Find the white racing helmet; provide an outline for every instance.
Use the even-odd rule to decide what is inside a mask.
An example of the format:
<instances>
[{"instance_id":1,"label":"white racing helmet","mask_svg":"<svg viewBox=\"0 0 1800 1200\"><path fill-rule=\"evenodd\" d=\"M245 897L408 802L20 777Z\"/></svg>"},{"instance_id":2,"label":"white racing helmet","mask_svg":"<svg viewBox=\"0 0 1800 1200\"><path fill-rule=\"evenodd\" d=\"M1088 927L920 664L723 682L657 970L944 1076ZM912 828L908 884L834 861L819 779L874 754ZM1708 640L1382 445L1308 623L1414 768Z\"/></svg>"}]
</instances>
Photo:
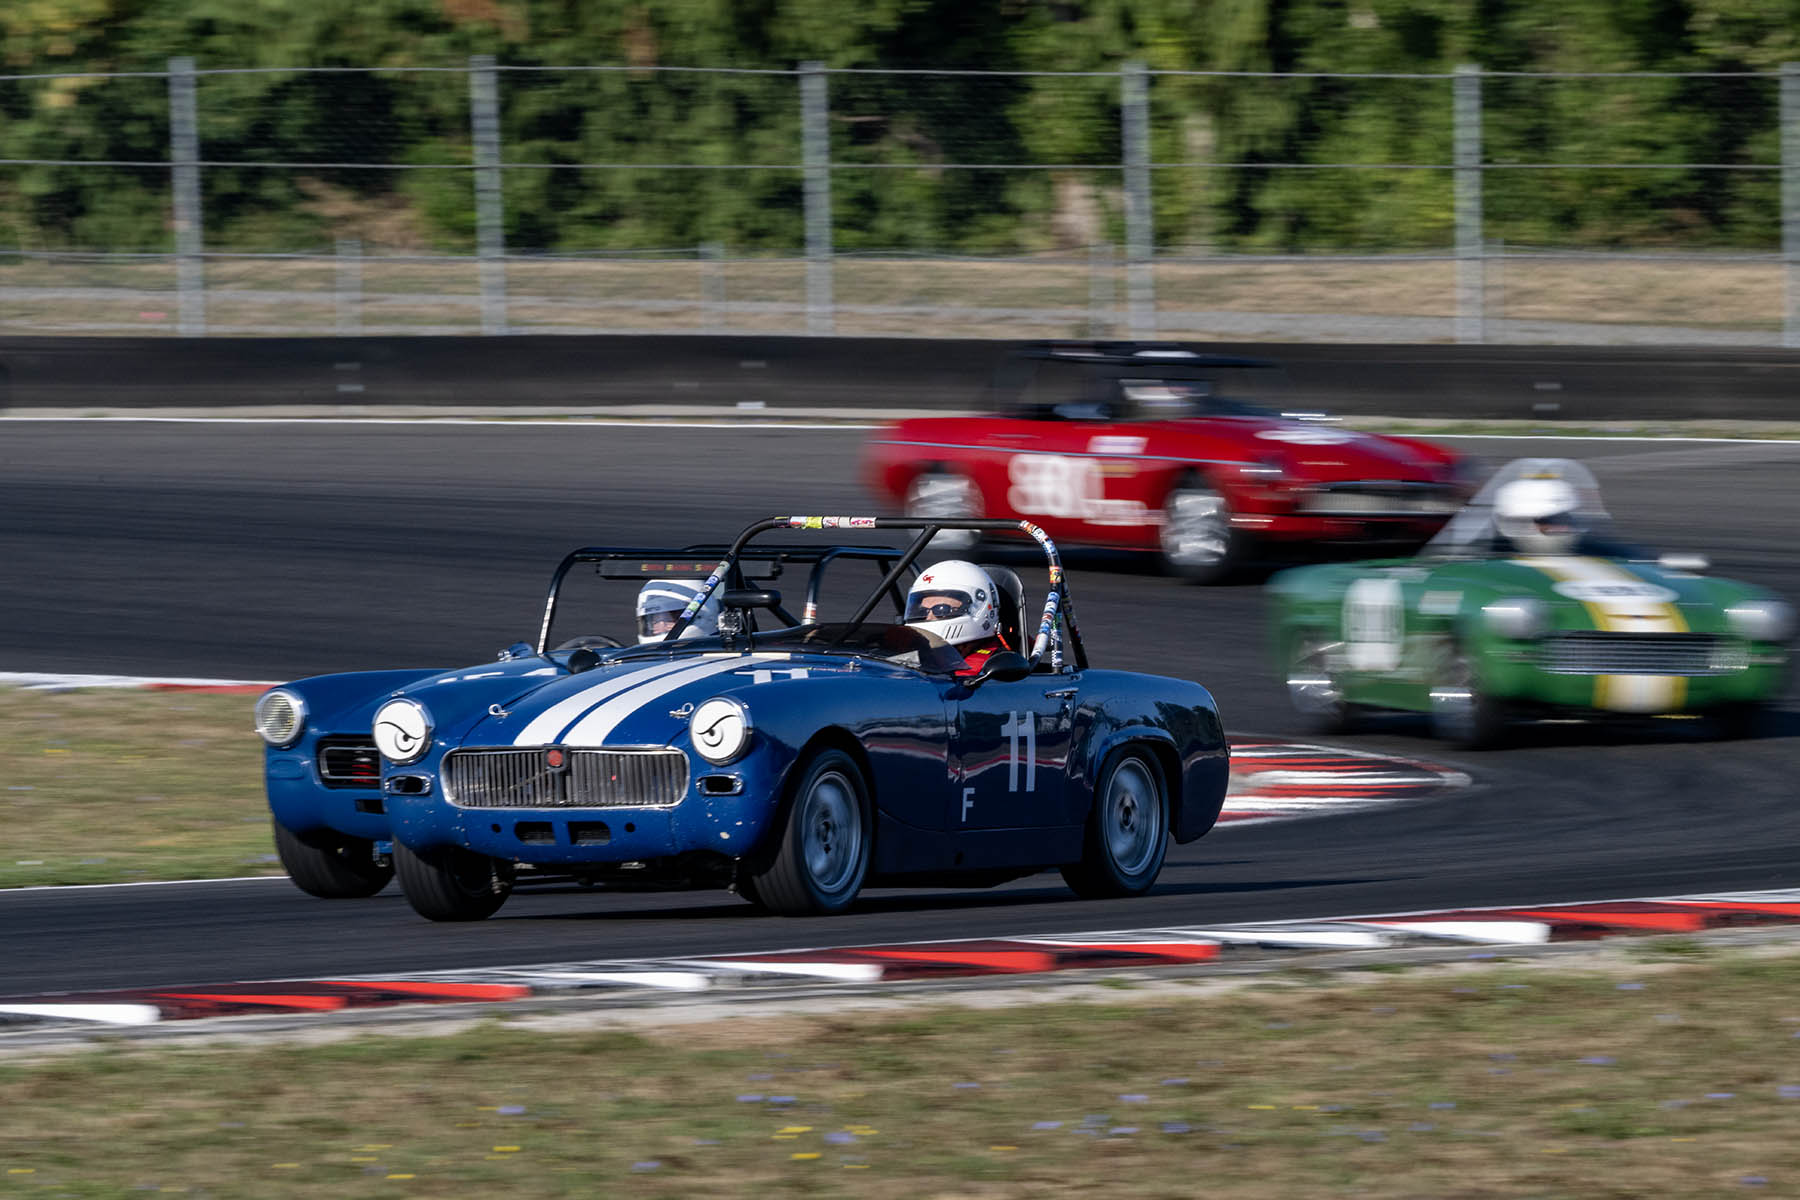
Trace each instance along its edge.
<instances>
[{"instance_id":1,"label":"white racing helmet","mask_svg":"<svg viewBox=\"0 0 1800 1200\"><path fill-rule=\"evenodd\" d=\"M1520 551L1529 554L1553 555L1570 553L1583 531L1583 523L1578 515L1582 503L1574 487L1559 478L1522 478L1503 484L1494 497L1495 527Z\"/></svg>"},{"instance_id":2,"label":"white racing helmet","mask_svg":"<svg viewBox=\"0 0 1800 1200\"><path fill-rule=\"evenodd\" d=\"M677 580L658 579L647 582L640 591L636 605L638 643L645 644L663 640L682 612L703 590L701 583ZM710 636L716 633L720 605L716 591L701 608L681 635L682 639Z\"/></svg>"},{"instance_id":3,"label":"white racing helmet","mask_svg":"<svg viewBox=\"0 0 1800 1200\"><path fill-rule=\"evenodd\" d=\"M1000 628L995 585L987 572L977 565L961 560L946 560L927 568L913 583L908 593L904 621L910 627L935 635L951 646L995 636Z\"/></svg>"}]
</instances>

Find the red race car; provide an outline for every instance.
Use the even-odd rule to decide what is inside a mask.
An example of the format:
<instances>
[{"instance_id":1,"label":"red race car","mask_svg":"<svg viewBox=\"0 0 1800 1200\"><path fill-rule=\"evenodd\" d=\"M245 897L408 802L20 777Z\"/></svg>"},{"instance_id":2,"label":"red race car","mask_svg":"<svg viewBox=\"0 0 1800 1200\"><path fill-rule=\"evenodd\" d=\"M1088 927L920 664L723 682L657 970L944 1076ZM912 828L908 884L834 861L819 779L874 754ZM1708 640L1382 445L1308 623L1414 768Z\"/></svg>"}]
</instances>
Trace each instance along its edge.
<instances>
[{"instance_id":1,"label":"red race car","mask_svg":"<svg viewBox=\"0 0 1800 1200\"><path fill-rule=\"evenodd\" d=\"M1158 552L1169 572L1205 583L1223 580L1252 553L1285 547L1315 558L1320 544L1411 546L1424 542L1460 507L1472 489L1459 454L1425 441L1353 431L1260 407L1234 396L1233 381L1273 364L1262 360L1208 355L1173 344L1044 342L1027 344L1009 355L995 375L995 411L979 415L912 419L889 427L869 442L866 470L873 492L900 505L907 516L1026 518L1058 540Z\"/></svg>"}]
</instances>

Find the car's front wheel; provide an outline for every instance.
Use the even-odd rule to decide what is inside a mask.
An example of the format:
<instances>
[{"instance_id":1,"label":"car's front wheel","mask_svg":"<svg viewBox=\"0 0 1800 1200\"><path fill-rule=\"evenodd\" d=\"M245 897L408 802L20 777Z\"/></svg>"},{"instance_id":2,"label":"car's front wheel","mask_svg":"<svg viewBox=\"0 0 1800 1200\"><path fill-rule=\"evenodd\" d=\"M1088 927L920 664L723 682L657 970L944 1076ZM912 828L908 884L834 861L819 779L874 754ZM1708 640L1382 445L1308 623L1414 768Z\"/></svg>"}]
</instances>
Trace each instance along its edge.
<instances>
[{"instance_id":1,"label":"car's front wheel","mask_svg":"<svg viewBox=\"0 0 1800 1200\"><path fill-rule=\"evenodd\" d=\"M1291 706L1313 732L1336 734L1348 732L1354 724L1354 710L1346 700L1343 684L1334 670L1334 660L1342 644L1317 631L1301 631L1290 638L1286 658L1286 685Z\"/></svg>"},{"instance_id":2,"label":"car's front wheel","mask_svg":"<svg viewBox=\"0 0 1800 1200\"><path fill-rule=\"evenodd\" d=\"M872 846L872 812L868 789L858 764L842 750L826 749L796 767L796 780L773 857L766 868L752 875L750 894L770 911L791 916L831 914L843 911L855 900L869 869Z\"/></svg>"},{"instance_id":3,"label":"car's front wheel","mask_svg":"<svg viewBox=\"0 0 1800 1200\"><path fill-rule=\"evenodd\" d=\"M470 921L486 919L504 904L512 890L514 878L513 864L456 846L440 846L417 852L396 841L393 855L396 874L408 903L422 916L435 921Z\"/></svg>"},{"instance_id":4,"label":"car's front wheel","mask_svg":"<svg viewBox=\"0 0 1800 1200\"><path fill-rule=\"evenodd\" d=\"M969 476L948 468L933 468L915 477L906 490L903 512L907 517L922 519L978 519L984 515L979 489ZM935 553L964 553L973 550L980 540L979 532L968 530L953 530L941 533L931 542L930 550Z\"/></svg>"},{"instance_id":5,"label":"car's front wheel","mask_svg":"<svg viewBox=\"0 0 1800 1200\"><path fill-rule=\"evenodd\" d=\"M1228 501L1222 492L1200 476L1190 474L1178 482L1165 496L1159 538L1161 558L1167 573L1202 585L1222 582L1229 578L1241 563L1244 548L1242 535L1234 530Z\"/></svg>"},{"instance_id":6,"label":"car's front wheel","mask_svg":"<svg viewBox=\"0 0 1800 1200\"><path fill-rule=\"evenodd\" d=\"M1063 877L1072 890L1084 898L1130 897L1144 893L1156 882L1166 856L1170 818L1169 794L1163 770L1154 755L1140 748L1127 748L1113 752L1101 774L1085 835L1082 860L1061 869Z\"/></svg>"},{"instance_id":7,"label":"car's front wheel","mask_svg":"<svg viewBox=\"0 0 1800 1200\"><path fill-rule=\"evenodd\" d=\"M307 894L326 899L364 898L380 892L393 877L394 869L390 861L377 856L370 841L323 829L297 834L277 821L273 822L274 839L279 860L293 883Z\"/></svg>"},{"instance_id":8,"label":"car's front wheel","mask_svg":"<svg viewBox=\"0 0 1800 1200\"><path fill-rule=\"evenodd\" d=\"M1433 733L1439 738L1465 749L1486 749L1501 745L1508 731L1509 715L1506 704L1483 687L1474 658L1464 646L1451 642L1442 651L1430 685L1429 716Z\"/></svg>"}]
</instances>

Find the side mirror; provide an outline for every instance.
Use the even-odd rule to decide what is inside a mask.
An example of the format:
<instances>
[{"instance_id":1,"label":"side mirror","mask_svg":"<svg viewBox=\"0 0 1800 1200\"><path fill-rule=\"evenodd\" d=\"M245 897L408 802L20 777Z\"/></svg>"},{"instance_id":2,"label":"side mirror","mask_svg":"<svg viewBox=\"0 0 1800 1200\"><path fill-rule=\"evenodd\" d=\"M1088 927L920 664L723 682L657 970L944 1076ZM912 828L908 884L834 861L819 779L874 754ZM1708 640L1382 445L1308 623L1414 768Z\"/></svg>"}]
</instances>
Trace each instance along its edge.
<instances>
[{"instance_id":1,"label":"side mirror","mask_svg":"<svg viewBox=\"0 0 1800 1200\"><path fill-rule=\"evenodd\" d=\"M593 649L584 647L576 650L571 654L568 660L568 669L573 674L582 673L592 669L600 663L600 657Z\"/></svg>"},{"instance_id":2,"label":"side mirror","mask_svg":"<svg viewBox=\"0 0 1800 1200\"><path fill-rule=\"evenodd\" d=\"M978 673L966 682L973 688L991 680L998 680L1002 682L1016 682L1030 675L1032 668L1030 661L1023 655L1015 651L1003 650L996 652L987 659Z\"/></svg>"},{"instance_id":3,"label":"side mirror","mask_svg":"<svg viewBox=\"0 0 1800 1200\"><path fill-rule=\"evenodd\" d=\"M781 605L781 593L775 590L725 589L720 592L720 602L723 607L732 608L759 608L772 610Z\"/></svg>"},{"instance_id":4,"label":"side mirror","mask_svg":"<svg viewBox=\"0 0 1800 1200\"><path fill-rule=\"evenodd\" d=\"M1703 555L1698 554L1666 553L1659 556L1658 565L1661 569L1672 572L1697 574L1704 573L1710 566L1709 560Z\"/></svg>"},{"instance_id":5,"label":"side mirror","mask_svg":"<svg viewBox=\"0 0 1800 1200\"><path fill-rule=\"evenodd\" d=\"M535 649L531 643L519 641L500 651L496 657L497 661L511 661L535 655Z\"/></svg>"}]
</instances>

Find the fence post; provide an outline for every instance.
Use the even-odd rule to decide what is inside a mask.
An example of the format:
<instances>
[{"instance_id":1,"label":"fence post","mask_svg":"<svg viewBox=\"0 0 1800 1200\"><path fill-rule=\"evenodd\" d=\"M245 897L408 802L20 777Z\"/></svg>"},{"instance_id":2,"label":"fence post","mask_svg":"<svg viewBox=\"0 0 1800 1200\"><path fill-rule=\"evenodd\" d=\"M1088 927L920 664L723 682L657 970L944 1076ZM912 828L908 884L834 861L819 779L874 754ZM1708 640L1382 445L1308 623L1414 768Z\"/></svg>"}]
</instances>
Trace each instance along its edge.
<instances>
[{"instance_id":1,"label":"fence post","mask_svg":"<svg viewBox=\"0 0 1800 1200\"><path fill-rule=\"evenodd\" d=\"M1097 242L1090 245L1089 262L1090 287L1089 308L1089 338L1104 339L1112 336L1115 314L1114 248L1110 242Z\"/></svg>"},{"instance_id":2,"label":"fence post","mask_svg":"<svg viewBox=\"0 0 1800 1200\"><path fill-rule=\"evenodd\" d=\"M1480 344L1484 339L1484 257L1481 166L1482 138L1481 73L1479 66L1463 63L1455 68L1453 86L1454 206L1457 288L1455 339L1458 344Z\"/></svg>"},{"instance_id":3,"label":"fence post","mask_svg":"<svg viewBox=\"0 0 1800 1200\"><path fill-rule=\"evenodd\" d=\"M482 331L485 336L507 333L507 305L497 86L494 55L474 55L468 60L475 183L477 245Z\"/></svg>"},{"instance_id":4,"label":"fence post","mask_svg":"<svg viewBox=\"0 0 1800 1200\"><path fill-rule=\"evenodd\" d=\"M168 83L170 112L173 219L176 243L179 308L178 333L185 337L203 336L206 331L206 303L204 274L195 69L193 57L170 58Z\"/></svg>"},{"instance_id":5,"label":"fence post","mask_svg":"<svg viewBox=\"0 0 1800 1200\"><path fill-rule=\"evenodd\" d=\"M830 335L834 328L833 273L833 246L830 186L830 139L827 79L822 61L808 61L801 64L801 83L804 183L804 216L807 260L806 297L808 334Z\"/></svg>"},{"instance_id":6,"label":"fence post","mask_svg":"<svg viewBox=\"0 0 1800 1200\"><path fill-rule=\"evenodd\" d=\"M1121 72L1121 111L1124 169L1127 281L1130 336L1135 339L1151 338L1157 333L1153 265L1153 238L1149 160L1148 73L1143 62L1125 62Z\"/></svg>"},{"instance_id":7,"label":"fence post","mask_svg":"<svg viewBox=\"0 0 1800 1200\"><path fill-rule=\"evenodd\" d=\"M336 329L339 336L357 336L361 333L360 316L362 297L362 247L359 239L338 239L336 243Z\"/></svg>"},{"instance_id":8,"label":"fence post","mask_svg":"<svg viewBox=\"0 0 1800 1200\"><path fill-rule=\"evenodd\" d=\"M1800 347L1800 63L1786 62L1780 66L1780 96L1779 101L1781 170L1780 179L1781 227L1785 304L1782 345L1789 348Z\"/></svg>"},{"instance_id":9,"label":"fence post","mask_svg":"<svg viewBox=\"0 0 1800 1200\"><path fill-rule=\"evenodd\" d=\"M726 283L722 262L724 255L723 245L716 241L702 243L699 250L701 268L702 324L704 332L714 334L724 332L730 322L726 305Z\"/></svg>"}]
</instances>

